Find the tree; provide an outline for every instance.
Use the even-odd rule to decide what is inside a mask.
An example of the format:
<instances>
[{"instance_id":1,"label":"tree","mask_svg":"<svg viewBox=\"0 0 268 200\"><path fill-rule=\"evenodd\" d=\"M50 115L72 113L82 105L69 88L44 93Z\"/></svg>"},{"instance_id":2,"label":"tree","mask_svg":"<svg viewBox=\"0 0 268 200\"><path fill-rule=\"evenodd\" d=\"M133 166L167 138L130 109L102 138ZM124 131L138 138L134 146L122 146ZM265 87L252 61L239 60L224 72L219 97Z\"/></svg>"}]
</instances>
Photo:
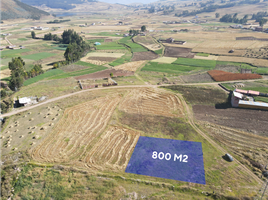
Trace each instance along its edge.
<instances>
[{"instance_id":1,"label":"tree","mask_svg":"<svg viewBox=\"0 0 268 200\"><path fill-rule=\"evenodd\" d=\"M142 33L143 32L146 31L146 26L144 24L141 28Z\"/></svg>"},{"instance_id":2,"label":"tree","mask_svg":"<svg viewBox=\"0 0 268 200\"><path fill-rule=\"evenodd\" d=\"M8 64L11 71L11 78L9 83L9 87L14 91L16 91L23 85L24 79L24 68L25 62L20 58L22 57L17 57L19 58L12 58L12 61Z\"/></svg>"},{"instance_id":3,"label":"tree","mask_svg":"<svg viewBox=\"0 0 268 200\"><path fill-rule=\"evenodd\" d=\"M221 16L219 15L221 14L217 13L215 14L216 18L219 18Z\"/></svg>"},{"instance_id":4,"label":"tree","mask_svg":"<svg viewBox=\"0 0 268 200\"><path fill-rule=\"evenodd\" d=\"M259 22L259 24L262 28L264 24L267 23L267 19L262 18Z\"/></svg>"},{"instance_id":5,"label":"tree","mask_svg":"<svg viewBox=\"0 0 268 200\"><path fill-rule=\"evenodd\" d=\"M31 35L34 40L36 37L36 35L34 31L33 32L32 30Z\"/></svg>"},{"instance_id":6,"label":"tree","mask_svg":"<svg viewBox=\"0 0 268 200\"><path fill-rule=\"evenodd\" d=\"M113 73L110 73L110 77L113 77Z\"/></svg>"},{"instance_id":7,"label":"tree","mask_svg":"<svg viewBox=\"0 0 268 200\"><path fill-rule=\"evenodd\" d=\"M52 40L53 38L52 34L50 33L44 35L44 40Z\"/></svg>"}]
</instances>

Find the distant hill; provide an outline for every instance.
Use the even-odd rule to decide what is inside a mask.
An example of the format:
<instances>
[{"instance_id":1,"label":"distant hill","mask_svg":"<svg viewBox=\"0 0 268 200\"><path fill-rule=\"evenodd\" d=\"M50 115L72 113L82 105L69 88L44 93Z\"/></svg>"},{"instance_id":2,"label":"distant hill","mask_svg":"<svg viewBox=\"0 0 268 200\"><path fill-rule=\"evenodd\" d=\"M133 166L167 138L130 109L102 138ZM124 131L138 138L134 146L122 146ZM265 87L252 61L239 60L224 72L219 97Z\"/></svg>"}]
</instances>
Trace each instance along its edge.
<instances>
[{"instance_id":1,"label":"distant hill","mask_svg":"<svg viewBox=\"0 0 268 200\"><path fill-rule=\"evenodd\" d=\"M1 0L1 20L13 19L20 18L24 18L41 19L39 18L43 15L50 15L50 14L46 12L33 7L21 2L17 0Z\"/></svg>"},{"instance_id":2,"label":"distant hill","mask_svg":"<svg viewBox=\"0 0 268 200\"><path fill-rule=\"evenodd\" d=\"M68 10L74 8L75 8L75 6L71 4L81 4L89 2L95 2L98 0L21 0L21 2L25 3L32 6L39 6L44 5L51 8L58 8Z\"/></svg>"}]
</instances>

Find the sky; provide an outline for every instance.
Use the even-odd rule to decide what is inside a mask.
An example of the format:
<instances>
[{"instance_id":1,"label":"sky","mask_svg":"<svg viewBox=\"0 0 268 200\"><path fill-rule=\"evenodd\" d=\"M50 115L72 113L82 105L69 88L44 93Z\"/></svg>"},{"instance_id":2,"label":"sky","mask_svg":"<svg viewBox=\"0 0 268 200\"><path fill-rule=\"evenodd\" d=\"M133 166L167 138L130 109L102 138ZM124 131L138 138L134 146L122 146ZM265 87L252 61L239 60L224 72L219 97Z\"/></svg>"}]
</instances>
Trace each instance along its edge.
<instances>
[{"instance_id":1,"label":"sky","mask_svg":"<svg viewBox=\"0 0 268 200\"><path fill-rule=\"evenodd\" d=\"M141 3L146 4L151 3L156 1L158 0L100 0L98 1L109 3L115 3L126 4L137 3Z\"/></svg>"}]
</instances>

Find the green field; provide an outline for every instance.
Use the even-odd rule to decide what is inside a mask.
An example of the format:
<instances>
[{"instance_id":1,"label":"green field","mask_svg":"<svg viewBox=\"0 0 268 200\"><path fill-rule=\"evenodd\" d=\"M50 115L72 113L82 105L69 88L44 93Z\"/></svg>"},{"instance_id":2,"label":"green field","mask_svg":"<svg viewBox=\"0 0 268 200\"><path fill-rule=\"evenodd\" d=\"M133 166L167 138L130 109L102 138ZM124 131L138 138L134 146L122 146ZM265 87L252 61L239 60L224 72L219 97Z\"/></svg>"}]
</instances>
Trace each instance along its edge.
<instances>
[{"instance_id":1,"label":"green field","mask_svg":"<svg viewBox=\"0 0 268 200\"><path fill-rule=\"evenodd\" d=\"M29 39L25 38L18 38L18 40L23 41L27 41Z\"/></svg>"},{"instance_id":2,"label":"green field","mask_svg":"<svg viewBox=\"0 0 268 200\"><path fill-rule=\"evenodd\" d=\"M71 77L75 76L79 76L87 74L89 74L100 71L107 69L106 67L100 66L94 66L96 67L92 67L85 69L73 72L66 73L60 74L56 76L50 77L49 80L54 79L59 79Z\"/></svg>"},{"instance_id":3,"label":"green field","mask_svg":"<svg viewBox=\"0 0 268 200\"><path fill-rule=\"evenodd\" d=\"M8 57L13 57L20 56L20 54L24 52L28 52L32 50L29 49L18 49L14 50L5 50L1 52L1 58Z\"/></svg>"},{"instance_id":4,"label":"green field","mask_svg":"<svg viewBox=\"0 0 268 200\"><path fill-rule=\"evenodd\" d=\"M130 47L132 52L134 53L135 52L144 52L149 51L147 49L140 45L132 42L133 43L126 43L125 45L129 46Z\"/></svg>"},{"instance_id":5,"label":"green field","mask_svg":"<svg viewBox=\"0 0 268 200\"><path fill-rule=\"evenodd\" d=\"M119 40L119 43L124 43L124 44L132 42L131 37L132 36L127 36L129 37L125 37Z\"/></svg>"},{"instance_id":6,"label":"green field","mask_svg":"<svg viewBox=\"0 0 268 200\"><path fill-rule=\"evenodd\" d=\"M102 43L101 45L97 45L96 48L99 50L108 50L113 49L111 50L116 49L127 49L122 45L121 45L116 42L111 42L107 43Z\"/></svg>"},{"instance_id":7,"label":"green field","mask_svg":"<svg viewBox=\"0 0 268 200\"><path fill-rule=\"evenodd\" d=\"M239 62L235 62L221 61L216 61L216 64L219 65L223 65L228 66L226 65L233 66L238 66L245 69L255 69L257 68L253 66L245 63Z\"/></svg>"},{"instance_id":8,"label":"green field","mask_svg":"<svg viewBox=\"0 0 268 200\"><path fill-rule=\"evenodd\" d=\"M216 65L216 60L207 60L199 59L183 58L179 58L174 62L172 63L175 64L185 65L189 66L202 67L208 70L214 69Z\"/></svg>"},{"instance_id":9,"label":"green field","mask_svg":"<svg viewBox=\"0 0 268 200\"><path fill-rule=\"evenodd\" d=\"M8 68L8 66L2 66L0 69L1 70L9 69Z\"/></svg>"},{"instance_id":10,"label":"green field","mask_svg":"<svg viewBox=\"0 0 268 200\"><path fill-rule=\"evenodd\" d=\"M65 73L60 69L52 69L54 70L50 70L46 72L45 73L29 79L25 81L23 85L26 86L39 81L52 76L56 76L54 75Z\"/></svg>"},{"instance_id":11,"label":"green field","mask_svg":"<svg viewBox=\"0 0 268 200\"><path fill-rule=\"evenodd\" d=\"M86 40L91 43L100 42L100 43L104 42L104 39L100 38L101 39L96 39Z\"/></svg>"},{"instance_id":12,"label":"green field","mask_svg":"<svg viewBox=\"0 0 268 200\"><path fill-rule=\"evenodd\" d=\"M116 32L112 33L114 32L101 32L97 33L89 33L90 35L103 36L109 36L118 37L122 37L122 35L120 36L121 35L116 35Z\"/></svg>"},{"instance_id":13,"label":"green field","mask_svg":"<svg viewBox=\"0 0 268 200\"><path fill-rule=\"evenodd\" d=\"M154 51L156 54L161 55L163 51L163 49L161 49Z\"/></svg>"},{"instance_id":14,"label":"green field","mask_svg":"<svg viewBox=\"0 0 268 200\"><path fill-rule=\"evenodd\" d=\"M262 68L257 68L256 70L252 70L256 73L259 74L263 74L268 75L268 68L264 68L266 67Z\"/></svg>"},{"instance_id":15,"label":"green field","mask_svg":"<svg viewBox=\"0 0 268 200\"><path fill-rule=\"evenodd\" d=\"M175 74L181 74L185 72L193 71L194 70L198 70L198 68L193 66L185 66L174 64L165 64L153 62L149 62L140 70L143 71L148 71L159 72Z\"/></svg>"},{"instance_id":16,"label":"green field","mask_svg":"<svg viewBox=\"0 0 268 200\"><path fill-rule=\"evenodd\" d=\"M32 54L28 55L22 56L23 59L29 59L37 61L38 60L54 56L56 55L53 53L43 52L41 53Z\"/></svg>"},{"instance_id":17,"label":"green field","mask_svg":"<svg viewBox=\"0 0 268 200\"><path fill-rule=\"evenodd\" d=\"M117 59L108 65L114 66L117 66L125 63L130 61L132 57L132 54L128 53L125 54L125 55L120 58Z\"/></svg>"}]
</instances>

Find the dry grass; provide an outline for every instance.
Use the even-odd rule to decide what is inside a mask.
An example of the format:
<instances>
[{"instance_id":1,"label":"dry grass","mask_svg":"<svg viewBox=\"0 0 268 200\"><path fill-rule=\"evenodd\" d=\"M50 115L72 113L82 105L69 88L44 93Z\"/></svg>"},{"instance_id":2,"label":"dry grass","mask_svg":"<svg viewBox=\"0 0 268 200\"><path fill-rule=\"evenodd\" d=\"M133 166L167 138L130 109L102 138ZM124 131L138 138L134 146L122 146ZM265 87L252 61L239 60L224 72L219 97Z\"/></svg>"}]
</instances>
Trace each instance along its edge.
<instances>
[{"instance_id":1,"label":"dry grass","mask_svg":"<svg viewBox=\"0 0 268 200\"><path fill-rule=\"evenodd\" d=\"M218 56L210 55L208 57L202 56L196 56L195 54L194 58L197 59L211 60L217 60L218 58Z\"/></svg>"},{"instance_id":2,"label":"dry grass","mask_svg":"<svg viewBox=\"0 0 268 200\"><path fill-rule=\"evenodd\" d=\"M10 77L11 73L12 72L8 69L4 69L6 70L1 70L0 77L2 79L8 77Z\"/></svg>"},{"instance_id":3,"label":"dry grass","mask_svg":"<svg viewBox=\"0 0 268 200\"><path fill-rule=\"evenodd\" d=\"M265 59L248 58L244 57L227 56L219 56L218 59L220 61L224 61L239 62L243 62L253 64L253 65L258 66L268 67L268 61Z\"/></svg>"},{"instance_id":4,"label":"dry grass","mask_svg":"<svg viewBox=\"0 0 268 200\"><path fill-rule=\"evenodd\" d=\"M151 61L151 62L166 63L170 64L176 61L177 59L178 58L170 57L162 57L152 60Z\"/></svg>"},{"instance_id":5,"label":"dry grass","mask_svg":"<svg viewBox=\"0 0 268 200\"><path fill-rule=\"evenodd\" d=\"M113 67L115 69L120 69L122 70L131 71L135 72L138 68L146 62L147 61L134 61L136 62L131 62L120 65Z\"/></svg>"}]
</instances>

